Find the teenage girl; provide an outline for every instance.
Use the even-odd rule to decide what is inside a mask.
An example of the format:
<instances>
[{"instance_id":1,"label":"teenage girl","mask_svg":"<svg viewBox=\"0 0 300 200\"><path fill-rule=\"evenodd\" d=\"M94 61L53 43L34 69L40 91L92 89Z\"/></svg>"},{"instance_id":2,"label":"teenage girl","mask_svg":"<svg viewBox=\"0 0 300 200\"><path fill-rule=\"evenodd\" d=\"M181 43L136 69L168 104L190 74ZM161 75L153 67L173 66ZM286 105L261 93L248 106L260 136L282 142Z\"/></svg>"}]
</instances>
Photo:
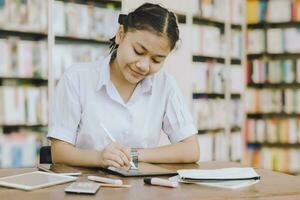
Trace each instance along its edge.
<instances>
[{"instance_id":1,"label":"teenage girl","mask_svg":"<svg viewBox=\"0 0 300 200\"><path fill-rule=\"evenodd\" d=\"M90 63L74 65L67 70L62 77L57 87L49 127L48 137L51 141L52 162L77 166L122 167L128 167L133 156L141 162L160 163L185 163L196 162L199 158L199 147L196 135L197 131L180 91L173 78L162 69L165 59L174 48L179 38L179 32L176 18L174 14L159 5L146 3L127 15L120 14L119 19L119 27L115 36L111 40L111 54L103 60ZM158 147L161 131L166 133L172 144ZM107 135L105 128L110 134L115 142Z\"/></svg>"}]
</instances>

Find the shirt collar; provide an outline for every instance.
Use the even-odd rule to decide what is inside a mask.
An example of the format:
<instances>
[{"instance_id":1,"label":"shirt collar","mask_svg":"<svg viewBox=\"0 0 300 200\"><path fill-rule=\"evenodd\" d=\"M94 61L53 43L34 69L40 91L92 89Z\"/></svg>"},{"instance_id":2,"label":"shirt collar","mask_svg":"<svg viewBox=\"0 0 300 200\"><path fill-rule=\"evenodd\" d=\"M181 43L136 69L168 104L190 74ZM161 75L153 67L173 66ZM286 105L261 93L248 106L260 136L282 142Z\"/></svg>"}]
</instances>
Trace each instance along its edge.
<instances>
[{"instance_id":1,"label":"shirt collar","mask_svg":"<svg viewBox=\"0 0 300 200\"><path fill-rule=\"evenodd\" d=\"M99 71L98 69L99 73L99 77L96 88L97 91L101 89L101 88L109 83L110 79L110 70L109 65L110 67L109 62L110 64L111 55L107 56L101 63L100 61Z\"/></svg>"},{"instance_id":2,"label":"shirt collar","mask_svg":"<svg viewBox=\"0 0 300 200\"><path fill-rule=\"evenodd\" d=\"M109 55L100 63L99 70L99 79L97 83L96 90L96 91L100 90L103 86L107 86L109 84L110 80L110 65L111 55ZM141 81L140 85L143 93L151 92L152 90L153 81L154 76L155 75L147 76L147 77Z\"/></svg>"}]
</instances>

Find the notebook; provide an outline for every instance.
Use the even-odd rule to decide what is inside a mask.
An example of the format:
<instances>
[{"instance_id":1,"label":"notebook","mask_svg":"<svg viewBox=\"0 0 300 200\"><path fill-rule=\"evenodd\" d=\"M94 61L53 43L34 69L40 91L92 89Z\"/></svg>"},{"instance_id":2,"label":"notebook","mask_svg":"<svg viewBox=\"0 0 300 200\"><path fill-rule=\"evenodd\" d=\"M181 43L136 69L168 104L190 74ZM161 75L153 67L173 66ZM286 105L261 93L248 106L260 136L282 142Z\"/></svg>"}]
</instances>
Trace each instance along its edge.
<instances>
[{"instance_id":1,"label":"notebook","mask_svg":"<svg viewBox=\"0 0 300 200\"><path fill-rule=\"evenodd\" d=\"M170 180L185 183L192 183L202 185L217 187L233 189L250 186L259 182L260 181L260 177L253 168L246 167L244 168L238 168L234 167L232 168L226 168L206 170L198 169L178 170L178 176L171 177Z\"/></svg>"},{"instance_id":2,"label":"notebook","mask_svg":"<svg viewBox=\"0 0 300 200\"><path fill-rule=\"evenodd\" d=\"M197 181L222 180L228 180L226 181L233 180L243 180L256 179L260 179L260 176L256 173L254 169L249 167L241 168L234 167L230 168L213 169L209 170L195 169L183 170L179 170L177 171L179 175L182 180Z\"/></svg>"}]
</instances>

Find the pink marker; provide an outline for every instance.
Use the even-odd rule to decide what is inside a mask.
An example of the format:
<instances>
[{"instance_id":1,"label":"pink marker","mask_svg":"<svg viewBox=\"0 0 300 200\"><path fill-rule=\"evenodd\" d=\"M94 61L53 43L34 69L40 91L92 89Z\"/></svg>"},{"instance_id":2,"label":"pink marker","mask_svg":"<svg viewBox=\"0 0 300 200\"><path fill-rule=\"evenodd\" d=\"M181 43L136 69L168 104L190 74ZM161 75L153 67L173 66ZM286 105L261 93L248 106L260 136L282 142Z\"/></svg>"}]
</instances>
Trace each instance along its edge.
<instances>
[{"instance_id":1,"label":"pink marker","mask_svg":"<svg viewBox=\"0 0 300 200\"><path fill-rule=\"evenodd\" d=\"M176 187L178 186L178 182L170 181L166 179L156 178L144 178L144 183L147 184L162 186L175 188Z\"/></svg>"}]
</instances>

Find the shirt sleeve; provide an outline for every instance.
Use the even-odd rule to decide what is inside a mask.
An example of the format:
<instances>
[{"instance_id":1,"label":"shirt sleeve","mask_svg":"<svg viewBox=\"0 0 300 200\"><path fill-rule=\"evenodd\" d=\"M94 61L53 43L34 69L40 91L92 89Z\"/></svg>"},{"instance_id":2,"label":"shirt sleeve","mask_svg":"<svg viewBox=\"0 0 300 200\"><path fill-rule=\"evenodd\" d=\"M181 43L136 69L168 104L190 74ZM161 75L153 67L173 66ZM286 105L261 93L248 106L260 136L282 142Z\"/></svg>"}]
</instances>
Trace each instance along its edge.
<instances>
[{"instance_id":1,"label":"shirt sleeve","mask_svg":"<svg viewBox=\"0 0 300 200\"><path fill-rule=\"evenodd\" d=\"M62 77L58 84L56 88L52 106L50 110L49 128L47 137L62 140L71 144L75 145L77 135L77 131L79 124L81 116L81 110L79 94L78 90L75 85L75 80L70 77L69 78L66 72Z\"/></svg>"},{"instance_id":2,"label":"shirt sleeve","mask_svg":"<svg viewBox=\"0 0 300 200\"><path fill-rule=\"evenodd\" d=\"M169 96L167 102L165 114L163 120L163 128L162 126L163 131L167 134L172 144L180 141L197 133L191 114L187 106L177 85L171 84L173 85Z\"/></svg>"}]
</instances>

